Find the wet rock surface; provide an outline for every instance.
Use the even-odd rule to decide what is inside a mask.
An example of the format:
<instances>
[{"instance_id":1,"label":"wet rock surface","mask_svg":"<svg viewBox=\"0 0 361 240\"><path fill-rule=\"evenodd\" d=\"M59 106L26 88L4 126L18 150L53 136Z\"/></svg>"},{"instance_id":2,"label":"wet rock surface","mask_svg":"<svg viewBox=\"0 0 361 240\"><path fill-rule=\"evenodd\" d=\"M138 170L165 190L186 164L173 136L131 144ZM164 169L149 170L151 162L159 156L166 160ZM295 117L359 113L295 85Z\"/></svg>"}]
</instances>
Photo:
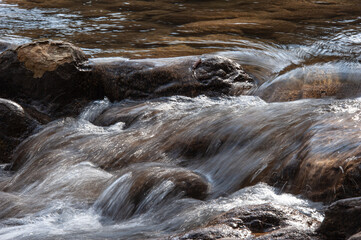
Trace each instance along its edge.
<instances>
[{"instance_id":1,"label":"wet rock surface","mask_svg":"<svg viewBox=\"0 0 361 240\"><path fill-rule=\"evenodd\" d=\"M113 100L121 100L127 98L152 98L164 96L183 95L194 97L203 94L211 96L248 94L255 86L253 79L245 73L240 65L231 60L224 57L208 55L197 57L190 57L148 60L128 60L94 59L90 65L86 64L87 58L80 49L69 43L58 41L41 41L22 45L13 50L7 50L0 55L0 93L2 97L14 99L24 105L31 105L35 103L44 109L42 113L47 114L52 118L71 115L78 115L83 107L92 99L100 99L106 96Z\"/></svg>"},{"instance_id":2,"label":"wet rock surface","mask_svg":"<svg viewBox=\"0 0 361 240\"><path fill-rule=\"evenodd\" d=\"M316 220L300 212L293 209L277 205L269 204L263 204L259 205L249 205L232 209L216 217L212 220L204 227L193 230L181 236L172 238L173 239L218 239L222 238L237 239L316 239L321 239L314 230L320 223ZM296 226L291 224L299 224L297 228Z\"/></svg>"},{"instance_id":3,"label":"wet rock surface","mask_svg":"<svg viewBox=\"0 0 361 240\"><path fill-rule=\"evenodd\" d=\"M255 87L255 85L251 77L244 72L240 65L231 60L224 57L208 55L197 57L188 57L164 59L142 60L122 60L110 62L103 61L100 59L94 61L91 67L94 79L100 79L104 88L104 94L112 100L121 100L127 98L151 98L164 96L183 95L193 97L203 94L211 96L230 95L236 95L245 94Z\"/></svg>"},{"instance_id":4,"label":"wet rock surface","mask_svg":"<svg viewBox=\"0 0 361 240\"><path fill-rule=\"evenodd\" d=\"M27 114L21 106L14 102L9 100L0 98L0 155L0 163L11 163L12 154L13 150L20 144L20 142L30 135L37 125L37 122Z\"/></svg>"},{"instance_id":5,"label":"wet rock surface","mask_svg":"<svg viewBox=\"0 0 361 240\"><path fill-rule=\"evenodd\" d=\"M361 216L361 197L352 198L344 199L337 201L331 204L328 208L325 213L325 218L320 227L318 231L323 234L329 239L345 239L356 233L360 232L361 228L360 220ZM353 237L357 240L356 236Z\"/></svg>"},{"instance_id":6,"label":"wet rock surface","mask_svg":"<svg viewBox=\"0 0 361 240\"><path fill-rule=\"evenodd\" d=\"M334 97L340 99L351 98L359 96L361 92L359 84L359 76L361 73L359 68L351 66L344 66L336 64L333 66L330 64L322 64L314 66L306 66L297 68L289 71L281 75L269 82L264 83L260 88L255 91L256 95L269 102L288 101L292 101L309 98L321 98Z\"/></svg>"}]
</instances>

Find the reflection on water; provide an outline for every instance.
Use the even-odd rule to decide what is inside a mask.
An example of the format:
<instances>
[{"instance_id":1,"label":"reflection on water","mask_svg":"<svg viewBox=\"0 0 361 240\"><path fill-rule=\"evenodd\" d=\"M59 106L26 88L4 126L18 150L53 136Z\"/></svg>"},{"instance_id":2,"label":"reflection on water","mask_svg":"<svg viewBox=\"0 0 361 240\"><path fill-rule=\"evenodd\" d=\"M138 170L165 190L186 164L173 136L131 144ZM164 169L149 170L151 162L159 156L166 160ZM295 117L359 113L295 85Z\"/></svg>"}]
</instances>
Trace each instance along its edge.
<instances>
[{"instance_id":1,"label":"reflection on water","mask_svg":"<svg viewBox=\"0 0 361 240\"><path fill-rule=\"evenodd\" d=\"M358 1L337 1L333 0L321 1L268 1L264 0L256 1L243 0L213 1L117 1L96 1L42 0L38 1L16 0L4 0L0 5L0 34L4 37L15 36L33 39L46 38L67 40L87 49L89 53L99 56L121 56L136 58L181 56L228 50L239 50L257 43L282 47L297 45L316 46L317 50L326 53L340 52L344 55L359 57L359 49L355 50L360 43L360 15L361 7Z\"/></svg>"}]
</instances>

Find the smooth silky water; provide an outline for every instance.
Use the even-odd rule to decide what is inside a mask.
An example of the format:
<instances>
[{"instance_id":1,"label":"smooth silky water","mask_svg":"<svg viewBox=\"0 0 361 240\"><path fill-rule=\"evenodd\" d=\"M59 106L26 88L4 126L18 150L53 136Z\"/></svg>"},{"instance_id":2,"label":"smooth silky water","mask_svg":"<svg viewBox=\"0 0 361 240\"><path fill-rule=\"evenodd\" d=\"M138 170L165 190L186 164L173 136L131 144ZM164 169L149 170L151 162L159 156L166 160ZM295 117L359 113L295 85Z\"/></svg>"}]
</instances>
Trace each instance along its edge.
<instances>
[{"instance_id":1,"label":"smooth silky water","mask_svg":"<svg viewBox=\"0 0 361 240\"><path fill-rule=\"evenodd\" d=\"M76 118L60 119L40 127L18 147L14 154L14 161L23 167L14 172L7 172L5 166L0 166L0 239L140 239L173 236L204 224L216 215L238 206L268 203L294 208L321 221L323 205L301 198L298 194L307 195L307 187L294 190L291 186L302 186L309 173L301 172L290 182L278 182L271 179L283 167L302 160L309 161L338 157L353 160L358 149L361 133L361 99L309 99L287 102L273 102L273 93L261 91L266 87L288 81L303 82L325 78L339 81L359 82L361 73L361 7L358 1L327 0L323 1L162 1L80 1L68 0L10 1L1 0L0 5L0 40L17 44L39 39L58 39L72 42L93 57L157 58L213 53L231 58L241 64L256 80L260 87L252 96L210 98L203 96L191 98L177 96L146 101L125 101L113 103L106 99L93 102ZM200 197L181 188L166 176L173 175L206 183L206 196ZM147 176L153 181L150 186L141 176Z\"/></svg>"}]
</instances>

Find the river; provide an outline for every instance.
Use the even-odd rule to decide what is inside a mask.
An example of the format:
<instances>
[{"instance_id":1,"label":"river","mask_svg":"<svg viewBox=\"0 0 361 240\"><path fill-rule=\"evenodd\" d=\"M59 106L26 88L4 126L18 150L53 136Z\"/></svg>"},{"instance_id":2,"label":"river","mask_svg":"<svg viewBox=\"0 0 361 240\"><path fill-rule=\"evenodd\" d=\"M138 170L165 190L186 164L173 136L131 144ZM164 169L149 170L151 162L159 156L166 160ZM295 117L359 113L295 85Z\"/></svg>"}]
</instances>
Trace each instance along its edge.
<instances>
[{"instance_id":1,"label":"river","mask_svg":"<svg viewBox=\"0 0 361 240\"><path fill-rule=\"evenodd\" d=\"M360 85L361 67L361 2L353 0L291 1L245 0L114 1L106 0L0 0L0 41L21 44L36 40L47 39L68 41L78 46L93 59L152 59L207 54L213 54L229 58L240 64L255 81L259 87L246 96L198 97L172 96L146 100L127 100L112 102L105 98L92 102L76 117L62 118L40 126L14 152L14 160L21 168L10 172L4 164L0 171L0 239L165 239L177 236L208 223L213 217L236 207L270 203L294 209L321 222L325 205L352 192L346 185L341 187L335 183L352 163L360 161L361 111ZM346 88L328 94L335 83ZM334 172L332 176L320 166L332 166ZM309 226L295 223L301 229Z\"/></svg>"}]
</instances>

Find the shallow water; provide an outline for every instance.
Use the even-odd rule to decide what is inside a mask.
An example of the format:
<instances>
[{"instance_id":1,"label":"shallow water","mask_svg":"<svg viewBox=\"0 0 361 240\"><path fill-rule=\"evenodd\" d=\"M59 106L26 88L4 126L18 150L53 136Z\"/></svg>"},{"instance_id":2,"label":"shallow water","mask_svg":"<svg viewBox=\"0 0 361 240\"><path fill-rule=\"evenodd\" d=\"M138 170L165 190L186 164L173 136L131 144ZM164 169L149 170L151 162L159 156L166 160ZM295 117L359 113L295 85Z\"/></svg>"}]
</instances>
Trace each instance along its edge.
<instances>
[{"instance_id":1,"label":"shallow water","mask_svg":"<svg viewBox=\"0 0 361 240\"><path fill-rule=\"evenodd\" d=\"M235 207L265 203L277 204L299 210L322 221L322 204L317 204L289 194L279 194L284 191L307 195L308 184L317 184L312 172L297 170L297 177L291 177L286 181L279 178L275 183L272 178L285 173L279 169L287 165L294 166L294 160L314 162L314 155L321 164L325 159L336 158L342 166L343 160L358 161L360 129L358 125L361 120L360 99L348 100L306 100L283 103L267 103L257 97L248 96L214 99L202 96L197 98L177 97L163 98L150 101L126 101L111 104L107 99L93 103L76 119L70 118L50 123L24 142L15 153L15 161L21 161L23 166L11 175L3 176L1 197L3 201L0 213L2 227L0 233L1 239L52 239L57 236L63 239L82 238L97 239L110 238L131 239L163 237L176 234L204 224L216 215ZM179 190L178 177L186 179L203 179L209 187L204 201L190 196L187 189ZM279 188L257 183L261 181L271 183ZM306 227L306 223L295 222L299 228ZM137 201L138 192L144 195ZM151 181L153 185L147 186L146 181ZM305 179L311 181L304 186Z\"/></svg>"},{"instance_id":2,"label":"shallow water","mask_svg":"<svg viewBox=\"0 0 361 240\"><path fill-rule=\"evenodd\" d=\"M360 142L361 102L358 91L347 94L354 99L305 99L277 98L273 93L279 93L286 84L301 84L333 82L348 83L359 86L361 71L361 4L357 1L326 0L322 1L245 1L115 1L46 0L42 1L0 0L0 41L19 44L43 38L69 41L80 47L93 58L108 57L141 58L170 57L213 53L231 58L241 64L255 79L259 87L251 96L211 98L203 96L191 98L177 96L144 101L125 101L113 103L106 99L93 102L76 118L60 119L38 128L14 153L16 171L10 172L0 165L0 239L137 239L170 237L203 225L218 214L239 206L269 203L296 209L321 221L323 205L303 198L332 200L334 195L341 196L349 191L339 182L348 166L360 163ZM315 172L321 166L329 167L333 172ZM306 223L294 221L299 228L307 228ZM185 189L183 182L197 184ZM304 90L303 98L313 98ZM100 61L111 61L115 58L105 58ZM322 180L323 186L316 186Z\"/></svg>"}]
</instances>

